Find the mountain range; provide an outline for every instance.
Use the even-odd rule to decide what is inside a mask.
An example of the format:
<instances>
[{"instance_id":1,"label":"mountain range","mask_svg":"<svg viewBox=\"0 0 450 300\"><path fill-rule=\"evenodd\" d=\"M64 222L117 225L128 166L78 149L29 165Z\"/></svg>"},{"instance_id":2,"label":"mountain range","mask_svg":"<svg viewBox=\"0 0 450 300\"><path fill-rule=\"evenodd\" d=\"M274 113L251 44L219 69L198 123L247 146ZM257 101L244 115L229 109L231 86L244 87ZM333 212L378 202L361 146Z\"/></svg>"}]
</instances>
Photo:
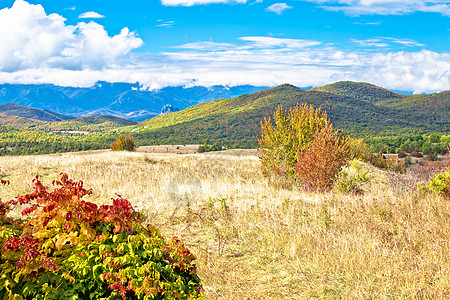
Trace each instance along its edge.
<instances>
[{"instance_id":1,"label":"mountain range","mask_svg":"<svg viewBox=\"0 0 450 300\"><path fill-rule=\"evenodd\" d=\"M266 87L245 86L229 87L224 86L202 87L167 87L157 90L147 90L139 84L98 82L94 86L86 88L76 87L64 87L47 84L40 85L6 84L0 84L0 105L11 103L44 110L50 110L55 113L75 117L91 115L106 115L141 121L159 115L165 106L169 105L175 109L184 109L190 106L220 98L226 98L235 97L247 93L253 93Z\"/></svg>"},{"instance_id":2,"label":"mountain range","mask_svg":"<svg viewBox=\"0 0 450 300\"><path fill-rule=\"evenodd\" d=\"M12 104L0 105L0 125L13 127L4 127L0 132L6 132L12 128L45 132L84 131L99 132L98 136L90 136L86 141L95 141L99 147L106 145L118 134L132 135L139 145L162 144L199 144L205 139L217 141L230 147L256 147L257 137L260 133L260 122L265 118L271 116L279 105L286 109L302 103L307 103L326 110L334 126L347 132L354 137L374 138L375 137L409 135L450 134L450 90L429 95L404 95L367 83L346 81L305 90L288 84L251 93L245 93L237 97L224 97L209 101L204 100L210 97L217 98L212 89L193 88L187 89L179 88L181 96L173 96L177 101L169 99L169 91L175 92L176 88L161 91L167 98L160 104L172 101L178 105L191 94L190 103L199 103L180 110L174 105L166 104L158 108L159 112L140 122L116 117L99 115L75 118L66 116L56 112ZM253 86L232 90L235 93L258 88ZM228 91L222 87L216 89L217 95L222 95ZM148 102L136 103L136 107L149 111L143 105ZM52 101L46 101L41 101L48 107ZM80 103L72 103L73 106L82 107ZM92 88L99 93L102 87ZM22 149L28 149L30 145L24 144ZM110 83L107 92L115 85ZM40 99L31 97L21 97L25 99ZM183 101L184 105L189 105L187 99ZM140 95L137 89L137 94L130 92L130 95ZM75 142L71 149L78 147ZM98 99L106 97L98 95ZM52 138L46 136L46 141Z\"/></svg>"}]
</instances>

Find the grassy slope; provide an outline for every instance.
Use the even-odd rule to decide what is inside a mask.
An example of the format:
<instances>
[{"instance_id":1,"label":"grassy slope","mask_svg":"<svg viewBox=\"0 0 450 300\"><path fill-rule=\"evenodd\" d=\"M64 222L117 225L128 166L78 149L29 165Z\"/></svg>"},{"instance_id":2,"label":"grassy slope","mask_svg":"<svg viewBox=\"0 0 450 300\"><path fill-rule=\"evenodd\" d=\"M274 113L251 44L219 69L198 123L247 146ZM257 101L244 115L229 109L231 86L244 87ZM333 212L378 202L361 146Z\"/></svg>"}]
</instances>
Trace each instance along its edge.
<instances>
[{"instance_id":1,"label":"grassy slope","mask_svg":"<svg viewBox=\"0 0 450 300\"><path fill-rule=\"evenodd\" d=\"M88 199L99 204L110 203L110 197L117 193L128 199L148 218L148 222L158 227L167 240L176 235L182 239L197 258L196 265L206 293L206 299L450 299L450 293L450 201L415 192L415 185L423 177L411 174L397 176L368 167L372 179L364 195L310 194L295 190L286 190L270 186L259 170L259 160L255 157L232 157L212 155L185 155L105 152L101 154L68 154L16 157L0 157L3 179L10 180L11 184L2 188L0 197L5 200L32 191L31 181L38 174L48 186L62 172L67 172L71 178L84 181L85 187L92 188L94 193Z\"/></svg>"},{"instance_id":2,"label":"grassy slope","mask_svg":"<svg viewBox=\"0 0 450 300\"><path fill-rule=\"evenodd\" d=\"M242 141L251 141L252 145L256 145L256 137L259 133L260 124L261 120L273 114L277 106L282 105L285 109L300 103L308 103L326 110L335 126L349 132L354 136L370 136L417 132L424 133L440 130L432 124L423 121L412 113L394 108L378 106L370 102L332 93L309 90L305 91L290 85L283 85L278 87L231 99L220 99L188 108L182 111L160 116L143 122L139 124L133 134L142 144L153 143L200 143L205 137L220 140L229 145L237 145Z\"/></svg>"}]
</instances>

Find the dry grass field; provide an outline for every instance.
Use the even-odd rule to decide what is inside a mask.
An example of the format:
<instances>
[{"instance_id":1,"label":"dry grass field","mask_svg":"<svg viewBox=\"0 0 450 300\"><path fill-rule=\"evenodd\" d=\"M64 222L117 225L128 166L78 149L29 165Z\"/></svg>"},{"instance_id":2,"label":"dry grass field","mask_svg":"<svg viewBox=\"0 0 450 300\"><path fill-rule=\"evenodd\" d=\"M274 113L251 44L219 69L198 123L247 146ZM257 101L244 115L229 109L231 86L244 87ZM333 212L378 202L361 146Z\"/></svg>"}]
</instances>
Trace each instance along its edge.
<instances>
[{"instance_id":1,"label":"dry grass field","mask_svg":"<svg viewBox=\"0 0 450 300\"><path fill-rule=\"evenodd\" d=\"M450 299L450 201L437 197L415 193L416 182L424 179L413 174L393 175L366 165L361 166L370 172L372 180L365 188L365 194L352 196L335 193L313 194L272 187L260 173L258 157L253 155L213 154L189 154L103 151L85 154L73 153L39 156L13 157L0 157L1 175L11 181L11 185L2 187L0 195L4 201L32 190L31 180L37 175L47 184L59 177L59 173L66 172L70 178L84 181L85 186L94 190L89 200L98 203L108 202L115 193L122 195L147 216L149 222L159 227L165 237L179 236L197 256L197 264L207 299Z\"/></svg>"}]
</instances>

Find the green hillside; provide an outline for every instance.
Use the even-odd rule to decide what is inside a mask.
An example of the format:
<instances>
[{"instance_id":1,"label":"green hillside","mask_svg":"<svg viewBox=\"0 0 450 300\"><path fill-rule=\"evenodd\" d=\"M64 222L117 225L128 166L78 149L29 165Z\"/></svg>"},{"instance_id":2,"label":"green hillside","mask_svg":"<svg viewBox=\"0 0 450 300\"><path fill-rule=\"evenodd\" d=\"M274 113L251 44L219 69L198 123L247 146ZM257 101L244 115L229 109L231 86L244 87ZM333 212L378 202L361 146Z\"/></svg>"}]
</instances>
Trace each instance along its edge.
<instances>
[{"instance_id":1,"label":"green hillside","mask_svg":"<svg viewBox=\"0 0 450 300\"><path fill-rule=\"evenodd\" d=\"M9 126L24 130L58 131L82 131L103 132L123 127L137 124L138 122L126 119L110 116L91 116L74 119L53 122L43 121L22 117L0 115L0 124Z\"/></svg>"},{"instance_id":2,"label":"green hillside","mask_svg":"<svg viewBox=\"0 0 450 300\"><path fill-rule=\"evenodd\" d=\"M94 131L106 131L127 126L136 125L138 122L126 119L110 116L106 116L99 115L95 116L90 116L69 120L49 123L44 125L43 128L54 131L69 130Z\"/></svg>"},{"instance_id":3,"label":"green hillside","mask_svg":"<svg viewBox=\"0 0 450 300\"><path fill-rule=\"evenodd\" d=\"M53 122L65 120L72 118L67 116L62 115L52 112L44 110L33 108L26 107L16 104L10 103L0 105L0 114L8 116L14 116L23 117L35 120Z\"/></svg>"},{"instance_id":4,"label":"green hillside","mask_svg":"<svg viewBox=\"0 0 450 300\"><path fill-rule=\"evenodd\" d=\"M354 137L367 137L383 135L411 134L415 133L424 134L433 132L448 133L450 126L442 127L430 122L422 122L421 118L408 111L404 111L393 107L383 107L366 100L362 100L327 92L323 92L315 90L302 90L291 85L286 84L278 87L231 99L220 99L191 107L181 111L156 117L145 121L139 124L132 130L127 130L142 144L200 143L203 139L208 138L219 141L232 147L248 147L256 145L256 138L259 134L261 120L271 115L279 105L288 108L299 103L308 103L326 110L335 127L348 131Z\"/></svg>"},{"instance_id":5,"label":"green hillside","mask_svg":"<svg viewBox=\"0 0 450 300\"><path fill-rule=\"evenodd\" d=\"M311 91L315 91L326 92L361 100L366 101L373 103L390 99L401 99L406 97L405 95L399 94L377 86L371 84L360 82L343 81L311 89Z\"/></svg>"},{"instance_id":6,"label":"green hillside","mask_svg":"<svg viewBox=\"0 0 450 300\"><path fill-rule=\"evenodd\" d=\"M32 119L30 119L25 117L11 116L0 114L0 124L3 125L10 126L19 129L35 129L44 124L48 123L49 122Z\"/></svg>"},{"instance_id":7,"label":"green hillside","mask_svg":"<svg viewBox=\"0 0 450 300\"><path fill-rule=\"evenodd\" d=\"M450 118L450 91L441 92L429 95L414 95L399 99L392 99L381 101L378 105L400 110L410 114L414 114L420 117L421 120L425 120L427 122L432 122L443 126L447 126Z\"/></svg>"}]
</instances>

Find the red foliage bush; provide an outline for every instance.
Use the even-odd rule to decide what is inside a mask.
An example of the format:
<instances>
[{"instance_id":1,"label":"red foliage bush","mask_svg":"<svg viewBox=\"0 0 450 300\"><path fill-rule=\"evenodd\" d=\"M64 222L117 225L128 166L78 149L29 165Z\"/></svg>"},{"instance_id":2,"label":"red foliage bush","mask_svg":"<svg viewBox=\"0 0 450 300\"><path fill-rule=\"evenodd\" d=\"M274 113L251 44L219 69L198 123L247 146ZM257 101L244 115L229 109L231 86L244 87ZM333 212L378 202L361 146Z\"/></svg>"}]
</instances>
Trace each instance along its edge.
<instances>
[{"instance_id":1,"label":"red foliage bush","mask_svg":"<svg viewBox=\"0 0 450 300\"><path fill-rule=\"evenodd\" d=\"M82 181L73 181L65 174L61 174L61 180L52 182L55 190L51 191L36 177L34 181L34 191L29 194L17 197L6 204L0 201L0 264L2 268L0 279L0 298L5 299L143 299L204 299L200 281L196 273L196 267L192 262L196 258L176 236L167 243L157 229L150 225L145 225L142 217L127 200L118 195L111 205L98 205L81 199L85 196L90 195L93 191L84 188ZM14 205L26 205L22 212L28 219L4 222L7 213Z\"/></svg>"},{"instance_id":2,"label":"red foliage bush","mask_svg":"<svg viewBox=\"0 0 450 300\"><path fill-rule=\"evenodd\" d=\"M334 130L331 124L327 124L322 130L315 134L313 142L309 146L307 150L299 153L297 163L295 170L299 180L305 189L311 191L330 189L342 166L348 161L349 153L349 140L347 136L338 131Z\"/></svg>"}]
</instances>

